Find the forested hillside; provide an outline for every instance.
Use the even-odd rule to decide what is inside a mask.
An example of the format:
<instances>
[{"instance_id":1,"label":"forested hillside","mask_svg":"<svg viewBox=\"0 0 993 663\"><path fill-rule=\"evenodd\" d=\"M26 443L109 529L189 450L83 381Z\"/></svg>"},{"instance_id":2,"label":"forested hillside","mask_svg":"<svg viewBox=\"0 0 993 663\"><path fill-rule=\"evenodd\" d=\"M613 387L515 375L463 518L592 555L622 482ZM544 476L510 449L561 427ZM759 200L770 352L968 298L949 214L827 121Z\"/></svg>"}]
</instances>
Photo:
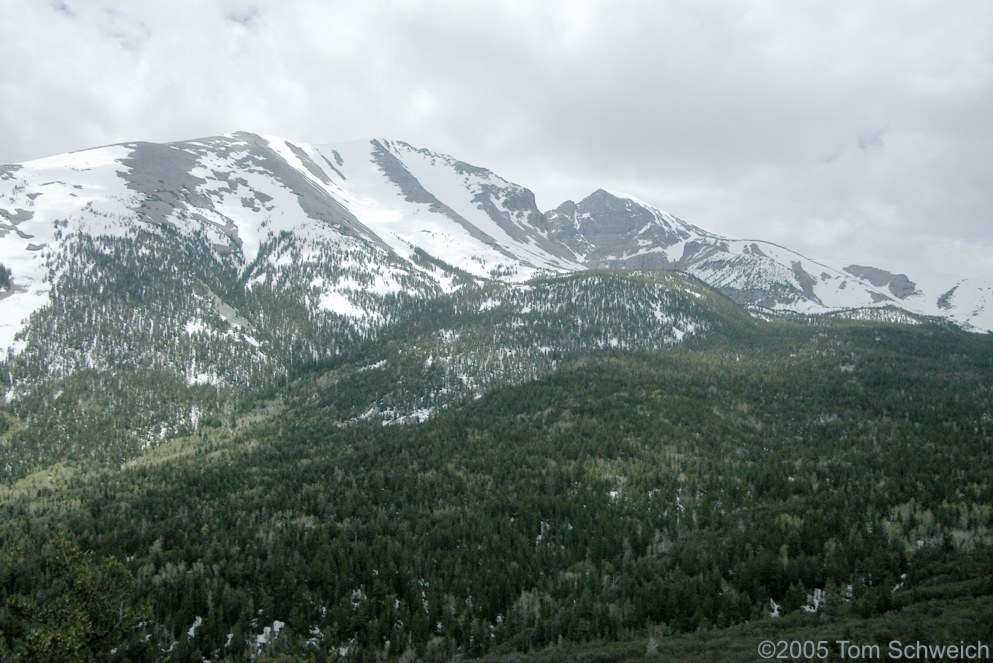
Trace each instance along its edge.
<instances>
[{"instance_id":1,"label":"forested hillside","mask_svg":"<svg viewBox=\"0 0 993 663\"><path fill-rule=\"evenodd\" d=\"M616 344L595 328L541 371L483 393L465 392L421 423L352 415L368 405L348 400L424 375L444 388L444 369L424 365L427 338L416 326L389 341L397 353L422 346L415 371L387 363L364 370L360 351L347 364L313 365L266 393L244 399L229 421L169 440L120 466L58 464L8 485L0 492L0 658L82 660L405 660L502 659L672 660L674 651L691 661L709 641L755 641L726 660L751 660L760 633L918 637L935 641L990 640L993 548L993 341L930 325L910 326L819 318L760 321L711 310L708 333L687 335L680 343ZM485 329L498 339L500 326L483 318L435 338L427 357L458 338L472 350ZM480 293L497 310L524 294ZM555 291L535 283L536 301L555 302Z\"/></svg>"},{"instance_id":2,"label":"forested hillside","mask_svg":"<svg viewBox=\"0 0 993 663\"><path fill-rule=\"evenodd\" d=\"M322 372L321 387L312 397L341 424L370 419L389 422L420 419L497 386L518 383L544 375L572 353L606 348L648 350L668 347L708 330L750 323L745 313L692 277L666 272L588 272L537 279L526 284L469 281L453 293L432 292L429 284L389 263L354 269L362 255L323 250L310 260L299 259L300 244L286 236L262 249L295 258L273 268L255 267L243 276L182 244L179 249L142 234L133 240L105 240L75 245L85 252L58 281L52 295L56 303L33 314L23 351L0 364L9 392L8 413L16 421L0 446L0 478L10 481L65 460L117 466L174 436L232 424L240 410L264 395L281 404L291 380L303 371ZM333 314L320 309L314 281L355 284L347 292L361 307L362 315ZM86 278L87 264L113 261L116 269L99 279ZM398 280L403 291L379 293L367 281L373 278ZM156 260L137 260L140 253L156 255Z\"/></svg>"},{"instance_id":3,"label":"forested hillside","mask_svg":"<svg viewBox=\"0 0 993 663\"><path fill-rule=\"evenodd\" d=\"M318 147L245 132L169 144L129 143L38 160L0 169L0 659L19 661L458 660L530 656L547 659L697 656L710 634L769 628L873 630L891 622L929 638L986 638L991 602L993 354L988 308L993 285L967 279L913 277L862 264L836 269L762 240L736 240L703 230L627 195L603 190L543 215L530 190L455 158L386 139Z\"/></svg>"}]
</instances>

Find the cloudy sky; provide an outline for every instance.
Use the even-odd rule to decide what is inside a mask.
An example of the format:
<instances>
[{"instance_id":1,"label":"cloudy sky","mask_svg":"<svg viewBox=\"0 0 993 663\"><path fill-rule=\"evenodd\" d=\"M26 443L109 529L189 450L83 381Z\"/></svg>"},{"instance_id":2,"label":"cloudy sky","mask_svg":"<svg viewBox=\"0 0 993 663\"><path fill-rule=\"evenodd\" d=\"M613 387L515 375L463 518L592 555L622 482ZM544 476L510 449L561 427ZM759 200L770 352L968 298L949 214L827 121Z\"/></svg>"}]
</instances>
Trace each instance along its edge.
<instances>
[{"instance_id":1,"label":"cloudy sky","mask_svg":"<svg viewBox=\"0 0 993 663\"><path fill-rule=\"evenodd\" d=\"M814 258L835 258L899 269L918 267L993 281L993 7L987 0L863 1L458 0L436 1L239 0L0 0L0 163L17 162L93 146L132 140L170 141L247 129L316 144L382 136L401 139L481 165L534 190L543 210L601 187L629 192L708 230L777 242Z\"/></svg>"}]
</instances>

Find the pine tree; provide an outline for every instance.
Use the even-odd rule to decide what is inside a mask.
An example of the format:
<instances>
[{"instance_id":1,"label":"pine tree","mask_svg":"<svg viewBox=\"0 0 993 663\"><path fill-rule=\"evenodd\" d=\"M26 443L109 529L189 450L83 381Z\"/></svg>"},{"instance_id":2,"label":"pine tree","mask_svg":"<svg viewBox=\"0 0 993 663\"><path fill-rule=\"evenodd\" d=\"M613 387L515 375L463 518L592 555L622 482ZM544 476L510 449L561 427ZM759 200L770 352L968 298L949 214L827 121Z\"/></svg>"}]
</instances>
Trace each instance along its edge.
<instances>
[{"instance_id":1,"label":"pine tree","mask_svg":"<svg viewBox=\"0 0 993 663\"><path fill-rule=\"evenodd\" d=\"M64 538L58 538L52 544L44 564L53 581L40 598L18 595L10 598L8 604L13 614L21 623L25 637L13 647L15 661L63 661L67 662L105 660L114 652L125 657L130 648L142 642L138 627L143 620L132 599L135 589L132 576L120 561L112 557L97 560L92 552L82 550Z\"/></svg>"}]
</instances>

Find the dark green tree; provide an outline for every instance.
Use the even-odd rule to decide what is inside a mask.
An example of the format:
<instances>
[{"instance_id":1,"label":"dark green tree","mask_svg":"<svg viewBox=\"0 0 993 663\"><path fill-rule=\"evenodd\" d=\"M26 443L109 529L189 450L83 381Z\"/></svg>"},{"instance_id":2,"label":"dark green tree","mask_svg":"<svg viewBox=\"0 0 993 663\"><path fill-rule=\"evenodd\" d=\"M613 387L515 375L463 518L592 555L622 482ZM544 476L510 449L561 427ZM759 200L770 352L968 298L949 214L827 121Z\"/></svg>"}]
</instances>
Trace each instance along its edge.
<instances>
[{"instance_id":1,"label":"dark green tree","mask_svg":"<svg viewBox=\"0 0 993 663\"><path fill-rule=\"evenodd\" d=\"M135 593L134 581L128 569L115 557L96 559L92 552L83 550L64 538L58 538L49 547L44 566L51 581L47 587L31 596L15 595L8 600L8 606L22 628L21 637L12 646L14 661L51 661L78 662L107 660L114 651L118 657L132 658L128 653L142 641L139 627L143 620L132 599Z\"/></svg>"}]
</instances>

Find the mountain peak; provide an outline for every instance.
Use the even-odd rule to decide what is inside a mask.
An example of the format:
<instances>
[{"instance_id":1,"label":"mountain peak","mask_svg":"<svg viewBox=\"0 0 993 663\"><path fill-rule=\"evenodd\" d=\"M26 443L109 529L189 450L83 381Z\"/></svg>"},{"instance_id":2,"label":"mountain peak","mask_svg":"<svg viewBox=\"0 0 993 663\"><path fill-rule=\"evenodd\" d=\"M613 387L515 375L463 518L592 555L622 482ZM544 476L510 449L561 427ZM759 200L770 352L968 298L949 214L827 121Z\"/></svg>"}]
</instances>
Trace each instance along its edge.
<instances>
[{"instance_id":1,"label":"mountain peak","mask_svg":"<svg viewBox=\"0 0 993 663\"><path fill-rule=\"evenodd\" d=\"M626 204L631 203L649 209L655 209L654 206L635 196L618 190L598 188L587 198L602 198L606 196L622 202Z\"/></svg>"},{"instance_id":2,"label":"mountain peak","mask_svg":"<svg viewBox=\"0 0 993 663\"><path fill-rule=\"evenodd\" d=\"M555 237L583 256L589 266L608 268L672 268L679 255L669 255L667 250L690 238L691 226L632 195L617 191L599 188L578 203L568 201L547 214Z\"/></svg>"},{"instance_id":3,"label":"mountain peak","mask_svg":"<svg viewBox=\"0 0 993 663\"><path fill-rule=\"evenodd\" d=\"M0 351L9 347L26 314L46 305L59 269L47 265L68 246L66 238L79 234L121 238L139 232L175 232L186 239L199 238L207 251L241 269L255 269L266 260L277 260L267 247L284 232L315 245L357 242L416 265L426 255L444 270L427 270L443 289L452 288L454 273L485 280L524 281L542 273L575 271L590 268L678 270L692 274L743 305L804 313L832 313L895 305L915 313L950 318L969 329L993 329L993 287L970 280L933 278L913 269L902 275L872 266L829 267L768 241L739 240L704 231L626 192L604 188L542 214L531 191L477 165L388 136L319 146L243 130L217 136L171 143L134 142L46 158L0 169L0 264L10 270L10 287L0 302Z\"/></svg>"}]
</instances>

